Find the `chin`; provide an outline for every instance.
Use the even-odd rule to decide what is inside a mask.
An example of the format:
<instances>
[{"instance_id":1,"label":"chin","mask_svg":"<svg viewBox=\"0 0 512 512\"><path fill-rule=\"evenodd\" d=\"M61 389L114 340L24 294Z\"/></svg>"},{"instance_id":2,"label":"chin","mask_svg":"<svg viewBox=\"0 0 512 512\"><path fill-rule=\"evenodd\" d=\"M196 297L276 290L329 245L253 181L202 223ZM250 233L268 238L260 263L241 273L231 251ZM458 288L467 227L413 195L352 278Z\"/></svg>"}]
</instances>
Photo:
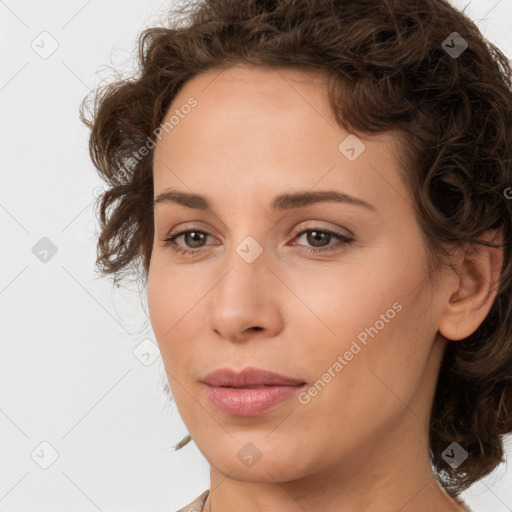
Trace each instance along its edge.
<instances>
[{"instance_id":1,"label":"chin","mask_svg":"<svg viewBox=\"0 0 512 512\"><path fill-rule=\"evenodd\" d=\"M252 436L249 432L242 435L226 439L227 446L218 442L215 448L206 450L203 454L210 464L220 472L236 480L257 483L273 483L277 480L283 482L301 478L307 471L307 460L304 456L298 457L299 450L287 442L285 446L276 447L283 440L276 440L274 445L263 437L269 433L263 434L262 441L258 441L260 436Z\"/></svg>"}]
</instances>

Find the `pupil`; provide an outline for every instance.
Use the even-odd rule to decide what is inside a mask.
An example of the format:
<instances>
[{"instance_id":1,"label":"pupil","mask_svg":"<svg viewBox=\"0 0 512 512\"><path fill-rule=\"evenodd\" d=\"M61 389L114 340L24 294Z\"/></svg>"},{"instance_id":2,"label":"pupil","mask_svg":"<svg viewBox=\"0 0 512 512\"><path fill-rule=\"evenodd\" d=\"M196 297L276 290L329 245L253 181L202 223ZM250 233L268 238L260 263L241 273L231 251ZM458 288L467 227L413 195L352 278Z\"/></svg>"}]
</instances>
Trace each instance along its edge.
<instances>
[{"instance_id":1,"label":"pupil","mask_svg":"<svg viewBox=\"0 0 512 512\"><path fill-rule=\"evenodd\" d=\"M329 234L318 231L314 231L310 232L310 237L311 239L307 241L309 242L313 241L312 245L315 245L317 241L318 242L323 240L321 239L329 236Z\"/></svg>"},{"instance_id":2,"label":"pupil","mask_svg":"<svg viewBox=\"0 0 512 512\"><path fill-rule=\"evenodd\" d=\"M202 235L204 234L196 232L195 232L191 232L186 235L190 237L193 239L193 242L201 242ZM192 245L194 248L193 244ZM198 238L199 236L199 240Z\"/></svg>"}]
</instances>

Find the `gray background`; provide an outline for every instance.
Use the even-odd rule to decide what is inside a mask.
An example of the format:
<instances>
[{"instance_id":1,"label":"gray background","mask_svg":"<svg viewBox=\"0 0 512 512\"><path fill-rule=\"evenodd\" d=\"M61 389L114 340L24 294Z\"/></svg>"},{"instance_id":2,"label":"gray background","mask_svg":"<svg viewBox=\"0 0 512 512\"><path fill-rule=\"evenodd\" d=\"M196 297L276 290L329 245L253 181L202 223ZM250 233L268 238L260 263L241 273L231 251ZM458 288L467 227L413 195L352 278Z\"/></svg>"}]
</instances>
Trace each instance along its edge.
<instances>
[{"instance_id":1,"label":"gray background","mask_svg":"<svg viewBox=\"0 0 512 512\"><path fill-rule=\"evenodd\" d=\"M145 0L70 0L64 1L0 0L1 65L0 69L1 155L0 220L2 243L0 274L1 347L0 370L0 512L49 511L53 512L136 511L172 512L188 503L209 486L208 465L193 443L176 453L172 448L187 432L174 406L169 404L162 387L166 377L150 325L135 286L113 291L110 282L94 274L96 230L93 201L101 184L87 155L87 129L78 121L78 105L88 91L110 76L106 64L130 73L138 33L147 26L158 24L170 3ZM460 9L469 4L466 12L476 21L483 33L510 57L512 53L512 39L509 21L512 17L512 0L453 2ZM462 496L477 512L503 512L512 510L512 471L504 464ZM34 252L50 250L44 263ZM43 54L58 44L57 50L49 56ZM512 452L511 438L507 439L508 454ZM58 250L52 257L51 246Z\"/></svg>"}]
</instances>

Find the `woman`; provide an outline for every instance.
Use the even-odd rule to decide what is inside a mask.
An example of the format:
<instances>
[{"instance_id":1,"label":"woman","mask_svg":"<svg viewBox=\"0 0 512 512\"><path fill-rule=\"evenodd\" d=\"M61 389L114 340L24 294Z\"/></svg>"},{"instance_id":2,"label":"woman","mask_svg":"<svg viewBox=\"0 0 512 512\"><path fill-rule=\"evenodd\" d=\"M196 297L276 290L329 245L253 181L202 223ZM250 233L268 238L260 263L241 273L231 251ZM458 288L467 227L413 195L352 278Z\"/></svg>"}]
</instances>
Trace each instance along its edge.
<instances>
[{"instance_id":1,"label":"woman","mask_svg":"<svg viewBox=\"0 0 512 512\"><path fill-rule=\"evenodd\" d=\"M162 355L172 395L190 434L178 447L193 439L210 464L210 488L181 511L389 511L414 512L470 510L457 496L505 460L501 436L512 432L512 320L510 243L512 227L512 73L504 54L484 39L474 23L444 0L275 0L203 0L171 18L171 26L146 29L140 40L140 74L131 80L115 82L97 92L92 120L82 117L91 129L90 150L93 163L110 187L101 198L97 267L116 279L142 262L151 322Z\"/></svg>"}]
</instances>

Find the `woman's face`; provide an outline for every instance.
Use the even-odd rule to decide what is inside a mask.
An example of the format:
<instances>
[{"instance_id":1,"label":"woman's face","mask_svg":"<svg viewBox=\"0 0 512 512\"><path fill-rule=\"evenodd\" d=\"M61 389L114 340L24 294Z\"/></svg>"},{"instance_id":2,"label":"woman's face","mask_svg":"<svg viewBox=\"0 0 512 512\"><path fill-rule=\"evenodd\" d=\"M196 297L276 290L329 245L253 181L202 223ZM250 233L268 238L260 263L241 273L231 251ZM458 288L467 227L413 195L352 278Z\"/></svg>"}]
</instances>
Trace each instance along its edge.
<instances>
[{"instance_id":1,"label":"woman's face","mask_svg":"<svg viewBox=\"0 0 512 512\"><path fill-rule=\"evenodd\" d=\"M185 84L166 115L167 126L154 152L154 196L171 191L204 197L185 205L169 197L154 205L155 237L148 279L148 300L151 323L162 355L174 399L191 436L212 467L235 479L264 482L287 481L323 471L355 469L371 460L376 464L428 454L427 427L431 400L444 347L438 332L442 293L432 293L424 246L412 208L412 196L399 177L396 140L388 134L369 139L355 139L337 125L327 100L325 84L298 71L237 67L203 73ZM238 372L249 366L272 371L305 383L301 388L273 388L274 393L288 389L288 398L259 407L260 391L216 389L217 396L229 395L234 406L226 409L213 404L214 392L201 380L214 370L228 367ZM332 194L330 201L314 195L306 201L294 199L295 194L319 194ZM175 245L165 245L164 239L192 230L173 239ZM237 407L237 396L244 394L246 406ZM175 252L173 247L193 251L185 254Z\"/></svg>"}]
</instances>

